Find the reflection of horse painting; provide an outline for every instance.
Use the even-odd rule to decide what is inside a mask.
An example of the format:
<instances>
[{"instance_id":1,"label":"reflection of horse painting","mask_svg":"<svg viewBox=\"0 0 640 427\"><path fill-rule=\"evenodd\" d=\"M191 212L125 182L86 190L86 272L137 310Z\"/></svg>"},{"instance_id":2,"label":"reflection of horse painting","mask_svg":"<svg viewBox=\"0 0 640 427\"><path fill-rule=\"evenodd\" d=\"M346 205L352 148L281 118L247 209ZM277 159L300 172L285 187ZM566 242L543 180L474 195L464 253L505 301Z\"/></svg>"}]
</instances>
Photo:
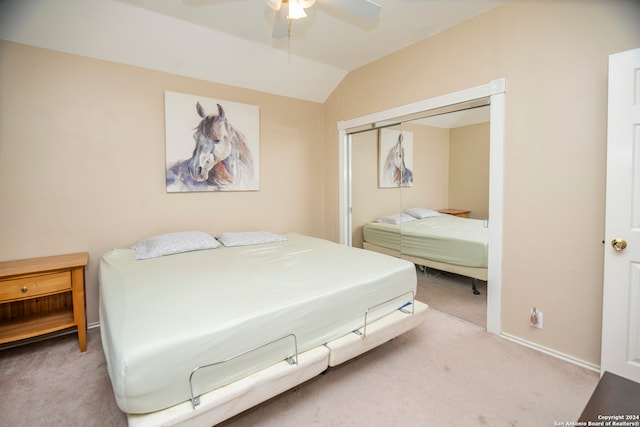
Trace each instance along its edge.
<instances>
[{"instance_id":1,"label":"reflection of horse painting","mask_svg":"<svg viewBox=\"0 0 640 427\"><path fill-rule=\"evenodd\" d=\"M385 160L383 170L383 177L385 183L396 186L411 186L413 183L413 172L405 165L405 154L403 144L403 135L400 133L396 142L389 151Z\"/></svg>"},{"instance_id":2,"label":"reflection of horse painting","mask_svg":"<svg viewBox=\"0 0 640 427\"><path fill-rule=\"evenodd\" d=\"M195 147L190 159L177 162L167 170L167 186L177 186L182 189L191 190L256 190L254 162L245 135L230 124L221 105L217 104L218 109L217 114L207 114L199 102L196 105L196 110L201 119L194 132Z\"/></svg>"}]
</instances>

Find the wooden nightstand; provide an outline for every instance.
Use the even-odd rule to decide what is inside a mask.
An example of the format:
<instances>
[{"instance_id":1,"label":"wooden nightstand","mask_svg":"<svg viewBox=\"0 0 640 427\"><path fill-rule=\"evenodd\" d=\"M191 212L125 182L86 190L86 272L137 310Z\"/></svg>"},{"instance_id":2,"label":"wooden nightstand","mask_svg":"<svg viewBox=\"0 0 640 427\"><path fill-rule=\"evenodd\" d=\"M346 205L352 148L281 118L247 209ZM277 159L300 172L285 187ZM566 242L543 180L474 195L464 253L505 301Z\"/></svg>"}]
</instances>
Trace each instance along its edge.
<instances>
[{"instance_id":1,"label":"wooden nightstand","mask_svg":"<svg viewBox=\"0 0 640 427\"><path fill-rule=\"evenodd\" d=\"M86 351L86 326L84 280L84 269L88 261L88 252L13 261L0 262L0 344L17 341L71 328L77 328L80 351Z\"/></svg>"},{"instance_id":2,"label":"wooden nightstand","mask_svg":"<svg viewBox=\"0 0 640 427\"><path fill-rule=\"evenodd\" d=\"M437 211L444 214L449 214L451 215L466 218L470 217L469 216L470 210L450 209L444 209Z\"/></svg>"}]
</instances>

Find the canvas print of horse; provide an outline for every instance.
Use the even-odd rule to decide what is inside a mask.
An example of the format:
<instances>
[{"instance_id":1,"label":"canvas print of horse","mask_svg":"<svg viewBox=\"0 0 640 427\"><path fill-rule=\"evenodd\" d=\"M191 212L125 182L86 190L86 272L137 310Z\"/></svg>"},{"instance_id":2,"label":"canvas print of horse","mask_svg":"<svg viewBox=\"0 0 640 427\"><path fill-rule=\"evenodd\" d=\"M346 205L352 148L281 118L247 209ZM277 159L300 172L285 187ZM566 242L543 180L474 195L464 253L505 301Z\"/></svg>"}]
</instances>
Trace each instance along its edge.
<instances>
[{"instance_id":1,"label":"canvas print of horse","mask_svg":"<svg viewBox=\"0 0 640 427\"><path fill-rule=\"evenodd\" d=\"M258 106L167 91L165 96L166 164L166 192L227 191L248 191L259 190L259 110Z\"/></svg>"},{"instance_id":2,"label":"canvas print of horse","mask_svg":"<svg viewBox=\"0 0 640 427\"><path fill-rule=\"evenodd\" d=\"M379 187L384 188L413 186L413 132L401 131L393 129L381 129L379 137Z\"/></svg>"}]
</instances>

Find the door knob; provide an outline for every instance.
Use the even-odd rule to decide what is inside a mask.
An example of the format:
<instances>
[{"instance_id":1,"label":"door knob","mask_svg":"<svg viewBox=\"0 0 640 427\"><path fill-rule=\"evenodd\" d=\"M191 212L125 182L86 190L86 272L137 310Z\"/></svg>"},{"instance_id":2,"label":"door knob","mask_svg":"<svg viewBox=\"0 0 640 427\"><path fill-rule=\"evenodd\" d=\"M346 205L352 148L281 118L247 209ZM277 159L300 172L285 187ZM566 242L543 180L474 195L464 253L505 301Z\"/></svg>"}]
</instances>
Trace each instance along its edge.
<instances>
[{"instance_id":1,"label":"door knob","mask_svg":"<svg viewBox=\"0 0 640 427\"><path fill-rule=\"evenodd\" d=\"M623 239L618 238L611 240L611 245L616 251L620 251L624 250L627 246L627 242Z\"/></svg>"}]
</instances>

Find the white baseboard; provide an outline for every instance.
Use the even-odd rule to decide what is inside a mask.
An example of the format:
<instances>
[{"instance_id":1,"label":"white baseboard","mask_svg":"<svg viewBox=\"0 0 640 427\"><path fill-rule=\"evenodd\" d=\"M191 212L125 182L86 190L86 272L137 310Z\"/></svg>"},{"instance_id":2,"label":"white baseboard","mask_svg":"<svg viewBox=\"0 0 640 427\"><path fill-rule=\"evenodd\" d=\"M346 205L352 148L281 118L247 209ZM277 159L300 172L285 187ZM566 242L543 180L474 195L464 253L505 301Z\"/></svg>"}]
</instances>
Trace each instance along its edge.
<instances>
[{"instance_id":1,"label":"white baseboard","mask_svg":"<svg viewBox=\"0 0 640 427\"><path fill-rule=\"evenodd\" d=\"M100 322L92 322L87 324L87 329L99 328L100 326Z\"/></svg>"},{"instance_id":2,"label":"white baseboard","mask_svg":"<svg viewBox=\"0 0 640 427\"><path fill-rule=\"evenodd\" d=\"M557 351L520 338L503 332L499 335L506 339L533 349L571 363L593 371L600 373L600 366L576 358Z\"/></svg>"}]
</instances>

